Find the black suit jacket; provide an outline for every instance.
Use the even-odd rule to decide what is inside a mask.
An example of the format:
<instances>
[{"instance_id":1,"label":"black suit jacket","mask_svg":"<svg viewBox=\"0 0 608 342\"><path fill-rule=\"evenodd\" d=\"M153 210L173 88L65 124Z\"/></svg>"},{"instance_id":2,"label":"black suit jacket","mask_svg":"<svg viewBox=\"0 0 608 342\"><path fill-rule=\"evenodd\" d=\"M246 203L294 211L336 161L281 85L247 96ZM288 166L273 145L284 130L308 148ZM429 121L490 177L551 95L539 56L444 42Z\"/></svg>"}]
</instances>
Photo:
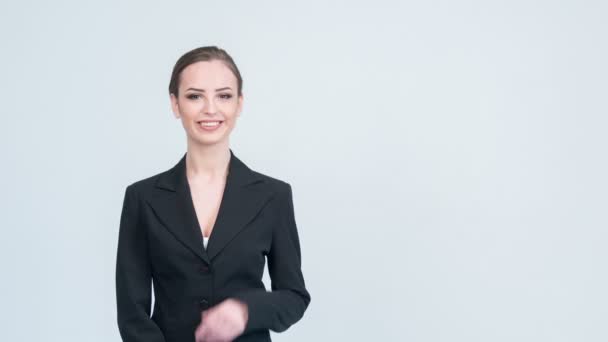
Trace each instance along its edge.
<instances>
[{"instance_id":1,"label":"black suit jacket","mask_svg":"<svg viewBox=\"0 0 608 342\"><path fill-rule=\"evenodd\" d=\"M217 218L205 250L186 175L186 152L176 165L164 172L135 182L126 187L120 221L116 265L117 320L121 338L126 342L194 342L194 330L201 320L201 311L230 297L244 301L248 305L249 316L244 333L234 341L270 341L269 329L278 332L284 331L302 317L311 299L302 275L300 244L295 220L291 186L286 182L251 170L230 151L229 171ZM263 271L267 259L272 291L267 291L261 279ZM154 290L154 308L150 316L152 281Z\"/></svg>"}]
</instances>

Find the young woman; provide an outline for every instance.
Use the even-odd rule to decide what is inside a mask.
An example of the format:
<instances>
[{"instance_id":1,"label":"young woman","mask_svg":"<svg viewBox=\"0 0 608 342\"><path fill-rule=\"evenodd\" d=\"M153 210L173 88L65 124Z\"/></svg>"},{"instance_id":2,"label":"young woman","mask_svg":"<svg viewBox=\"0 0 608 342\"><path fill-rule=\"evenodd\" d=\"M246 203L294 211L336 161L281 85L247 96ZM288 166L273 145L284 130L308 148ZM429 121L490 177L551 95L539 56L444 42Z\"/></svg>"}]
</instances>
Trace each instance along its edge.
<instances>
[{"instance_id":1,"label":"young woman","mask_svg":"<svg viewBox=\"0 0 608 342\"><path fill-rule=\"evenodd\" d=\"M252 170L236 156L229 146L229 137L241 112L243 103L242 78L233 60L225 51L214 46L196 48L183 55L175 64L169 86L170 99L175 117L180 119L187 136L187 150L176 164L169 170L135 182L126 187L119 228L116 270L117 318L120 334L124 342L270 341L269 329L280 333L301 319L312 298L306 288L301 268L301 249L295 220L291 186L286 182ZM272 291L267 291L261 280L267 259ZM155 300L153 311L150 316L152 282Z\"/></svg>"}]
</instances>

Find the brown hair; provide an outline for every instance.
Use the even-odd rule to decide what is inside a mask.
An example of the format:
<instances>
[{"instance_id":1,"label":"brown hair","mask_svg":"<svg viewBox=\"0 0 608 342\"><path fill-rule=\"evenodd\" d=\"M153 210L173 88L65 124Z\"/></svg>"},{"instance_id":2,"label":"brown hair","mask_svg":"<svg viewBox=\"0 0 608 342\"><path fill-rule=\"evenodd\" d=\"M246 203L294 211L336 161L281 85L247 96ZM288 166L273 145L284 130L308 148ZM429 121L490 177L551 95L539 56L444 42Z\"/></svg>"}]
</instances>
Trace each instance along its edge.
<instances>
[{"instance_id":1,"label":"brown hair","mask_svg":"<svg viewBox=\"0 0 608 342\"><path fill-rule=\"evenodd\" d=\"M196 48L181 56L177 61L173 69L169 85L169 93L178 96L178 84L179 86L181 72L188 66L196 62L217 60L221 61L230 69L237 79L238 91L239 97L242 93L242 87L243 81L239 71L231 56L224 50L215 46L206 46L202 47Z\"/></svg>"}]
</instances>

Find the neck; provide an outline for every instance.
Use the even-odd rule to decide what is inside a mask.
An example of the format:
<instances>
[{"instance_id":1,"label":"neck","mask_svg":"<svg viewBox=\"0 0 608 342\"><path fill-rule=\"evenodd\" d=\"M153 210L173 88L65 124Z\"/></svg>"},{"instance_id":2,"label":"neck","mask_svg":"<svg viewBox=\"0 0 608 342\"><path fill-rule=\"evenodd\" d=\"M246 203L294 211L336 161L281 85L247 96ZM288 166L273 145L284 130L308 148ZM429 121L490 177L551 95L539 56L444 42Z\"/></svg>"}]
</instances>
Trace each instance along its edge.
<instances>
[{"instance_id":1,"label":"neck","mask_svg":"<svg viewBox=\"0 0 608 342\"><path fill-rule=\"evenodd\" d=\"M186 166L187 174L189 179L196 179L204 181L209 181L224 177L227 172L230 159L230 152L228 142L211 145L204 145L188 144L186 159Z\"/></svg>"}]
</instances>

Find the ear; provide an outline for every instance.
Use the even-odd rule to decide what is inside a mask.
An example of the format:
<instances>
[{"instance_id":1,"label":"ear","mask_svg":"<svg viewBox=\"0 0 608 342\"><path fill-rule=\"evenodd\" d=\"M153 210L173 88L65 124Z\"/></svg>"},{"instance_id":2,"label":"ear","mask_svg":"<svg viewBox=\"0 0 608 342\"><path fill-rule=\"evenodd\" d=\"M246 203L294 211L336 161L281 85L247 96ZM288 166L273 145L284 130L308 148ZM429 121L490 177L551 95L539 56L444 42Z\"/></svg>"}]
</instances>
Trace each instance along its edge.
<instances>
[{"instance_id":1,"label":"ear","mask_svg":"<svg viewBox=\"0 0 608 342\"><path fill-rule=\"evenodd\" d=\"M237 115L238 118L240 115L243 107L244 97L242 92L240 96L239 94L238 102Z\"/></svg>"},{"instance_id":2,"label":"ear","mask_svg":"<svg viewBox=\"0 0 608 342\"><path fill-rule=\"evenodd\" d=\"M179 103L178 105L177 97L172 93L171 92L170 97L171 105L173 113L176 118L180 118Z\"/></svg>"}]
</instances>

